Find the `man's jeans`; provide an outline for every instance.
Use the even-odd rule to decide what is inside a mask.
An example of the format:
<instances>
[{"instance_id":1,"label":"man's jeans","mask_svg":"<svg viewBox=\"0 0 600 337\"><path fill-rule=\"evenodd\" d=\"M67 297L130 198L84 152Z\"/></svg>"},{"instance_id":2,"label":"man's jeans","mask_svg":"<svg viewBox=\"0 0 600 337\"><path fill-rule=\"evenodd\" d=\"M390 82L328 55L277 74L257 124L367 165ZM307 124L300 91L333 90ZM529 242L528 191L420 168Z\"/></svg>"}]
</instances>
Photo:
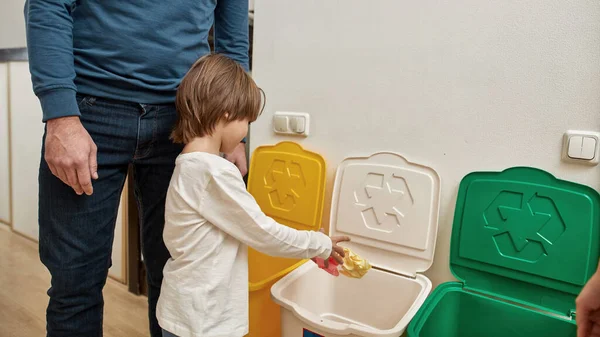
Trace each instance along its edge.
<instances>
[{"instance_id":1,"label":"man's jeans","mask_svg":"<svg viewBox=\"0 0 600 337\"><path fill-rule=\"evenodd\" d=\"M148 276L149 312L151 336L156 337L163 336L154 314L162 280L162 271L169 255L162 239L165 197L177 156L181 150L181 146L172 144L169 137L176 118L175 105L151 105L120 102L86 96L78 96L82 123L98 147L97 161L99 179L93 183L94 193L90 196L79 196L52 174L42 156L39 174L39 216L40 258L52 275L51 287L48 292L50 299L47 311L47 337L78 336L93 337L102 336L103 304L102 290L110 267L115 224L119 203L129 164L133 164L135 189L140 217L142 248Z\"/></svg>"},{"instance_id":2,"label":"man's jeans","mask_svg":"<svg viewBox=\"0 0 600 337\"><path fill-rule=\"evenodd\" d=\"M166 330L163 330L162 335L162 337L179 337L171 333Z\"/></svg>"}]
</instances>

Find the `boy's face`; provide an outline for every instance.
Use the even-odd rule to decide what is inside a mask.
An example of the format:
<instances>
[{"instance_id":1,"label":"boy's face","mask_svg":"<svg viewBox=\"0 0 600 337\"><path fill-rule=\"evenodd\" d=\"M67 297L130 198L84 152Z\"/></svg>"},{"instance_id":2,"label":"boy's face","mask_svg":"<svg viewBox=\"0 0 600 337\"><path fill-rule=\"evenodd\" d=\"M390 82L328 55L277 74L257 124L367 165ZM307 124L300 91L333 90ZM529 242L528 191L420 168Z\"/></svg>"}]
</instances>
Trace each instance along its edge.
<instances>
[{"instance_id":1,"label":"boy's face","mask_svg":"<svg viewBox=\"0 0 600 337\"><path fill-rule=\"evenodd\" d=\"M226 153L231 153L247 134L248 132L249 120L245 119L246 120L236 120L226 123L223 127L221 132L222 136L221 141L221 152Z\"/></svg>"}]
</instances>

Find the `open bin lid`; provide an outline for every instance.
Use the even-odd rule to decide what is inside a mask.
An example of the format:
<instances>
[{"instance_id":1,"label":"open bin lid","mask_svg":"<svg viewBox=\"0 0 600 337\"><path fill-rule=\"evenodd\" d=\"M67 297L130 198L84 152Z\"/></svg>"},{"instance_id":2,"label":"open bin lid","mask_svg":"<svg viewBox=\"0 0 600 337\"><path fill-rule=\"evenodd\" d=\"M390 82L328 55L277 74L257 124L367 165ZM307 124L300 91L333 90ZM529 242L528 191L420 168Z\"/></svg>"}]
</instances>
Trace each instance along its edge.
<instances>
[{"instance_id":1,"label":"open bin lid","mask_svg":"<svg viewBox=\"0 0 600 337\"><path fill-rule=\"evenodd\" d=\"M413 276L428 269L432 263L437 235L440 193L440 178L432 168L410 162L398 154L387 152L378 152L369 157L357 158L347 158L340 165L337 170L332 200L330 231L331 235L348 235L352 241L344 244L357 254L365 258L375 267L403 275Z\"/></svg>"},{"instance_id":2,"label":"open bin lid","mask_svg":"<svg viewBox=\"0 0 600 337\"><path fill-rule=\"evenodd\" d=\"M305 150L297 143L289 142L282 142L272 146L261 146L254 150L250 165L248 181L248 190L253 196L265 214L271 217L280 223L299 230L319 230L321 226L326 178L326 163L322 156L316 153ZM296 267L299 261L294 259L271 257L249 248L249 271L250 289L259 288L282 276Z\"/></svg>"},{"instance_id":3,"label":"open bin lid","mask_svg":"<svg viewBox=\"0 0 600 337\"><path fill-rule=\"evenodd\" d=\"M478 172L467 175L461 182L458 194L451 241L451 268L454 275L465 283L465 287L495 296L568 316L575 308L575 298L591 275L595 272L600 252L599 232L600 220L600 195L592 188L571 182L560 180L542 170L524 167L516 167L500 172Z\"/></svg>"}]
</instances>

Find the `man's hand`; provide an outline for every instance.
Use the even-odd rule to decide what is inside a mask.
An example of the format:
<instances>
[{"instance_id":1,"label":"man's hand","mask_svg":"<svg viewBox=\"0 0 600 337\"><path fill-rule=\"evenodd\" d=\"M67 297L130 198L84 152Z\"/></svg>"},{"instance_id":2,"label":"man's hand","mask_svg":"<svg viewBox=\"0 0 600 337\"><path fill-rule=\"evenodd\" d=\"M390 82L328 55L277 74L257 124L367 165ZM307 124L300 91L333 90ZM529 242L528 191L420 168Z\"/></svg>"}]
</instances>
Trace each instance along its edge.
<instances>
[{"instance_id":1,"label":"man's hand","mask_svg":"<svg viewBox=\"0 0 600 337\"><path fill-rule=\"evenodd\" d=\"M576 320L578 328L577 335L579 337L600 337L600 271L597 271L587 283L579 295L576 300Z\"/></svg>"},{"instance_id":2,"label":"man's hand","mask_svg":"<svg viewBox=\"0 0 600 337\"><path fill-rule=\"evenodd\" d=\"M237 166L243 176L245 176L248 172L247 164L246 155L245 143L239 143L231 154L226 154L225 158Z\"/></svg>"},{"instance_id":3,"label":"man's hand","mask_svg":"<svg viewBox=\"0 0 600 337\"><path fill-rule=\"evenodd\" d=\"M78 195L86 194L90 196L93 192L92 179L98 179L97 168L97 148L89 134L85 129L77 116L70 116L49 120L46 124L47 130L45 144L45 159L52 173L66 184L73 188Z\"/></svg>"}]
</instances>

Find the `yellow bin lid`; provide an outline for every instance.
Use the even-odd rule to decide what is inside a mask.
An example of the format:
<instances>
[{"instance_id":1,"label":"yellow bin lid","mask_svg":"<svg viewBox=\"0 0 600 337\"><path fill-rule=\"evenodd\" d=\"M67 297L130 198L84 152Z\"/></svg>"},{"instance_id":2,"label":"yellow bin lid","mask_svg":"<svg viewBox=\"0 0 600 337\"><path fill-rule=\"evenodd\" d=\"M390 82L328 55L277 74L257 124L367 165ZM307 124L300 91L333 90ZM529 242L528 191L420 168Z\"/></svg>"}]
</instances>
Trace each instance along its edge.
<instances>
[{"instance_id":1,"label":"yellow bin lid","mask_svg":"<svg viewBox=\"0 0 600 337\"><path fill-rule=\"evenodd\" d=\"M254 197L264 213L284 225L300 230L312 230L316 231L321 228L326 180L326 164L324 158L316 153L305 150L299 144L285 141L273 146L260 146L253 153L250 165L248 181L248 190ZM249 283L250 291L259 290L278 278L286 274L304 262L299 260L274 257L268 256L249 248Z\"/></svg>"}]
</instances>

